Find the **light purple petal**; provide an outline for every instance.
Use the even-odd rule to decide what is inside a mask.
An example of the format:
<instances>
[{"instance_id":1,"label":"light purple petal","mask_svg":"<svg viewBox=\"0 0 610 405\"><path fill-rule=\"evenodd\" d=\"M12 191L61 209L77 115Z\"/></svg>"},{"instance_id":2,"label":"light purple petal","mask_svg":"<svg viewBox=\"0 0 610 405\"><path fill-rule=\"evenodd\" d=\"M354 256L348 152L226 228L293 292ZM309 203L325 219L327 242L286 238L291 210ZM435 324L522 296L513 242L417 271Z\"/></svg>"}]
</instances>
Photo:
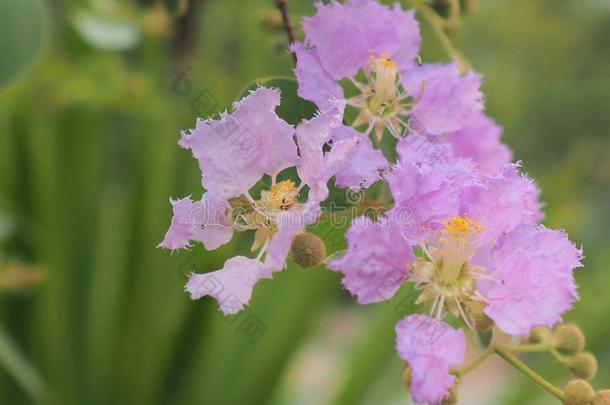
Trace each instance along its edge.
<instances>
[{"instance_id":1,"label":"light purple petal","mask_svg":"<svg viewBox=\"0 0 610 405\"><path fill-rule=\"evenodd\" d=\"M483 109L482 94L479 89L481 80L481 75L471 72L461 77L459 70L456 64L441 65L437 64L427 64L429 65L415 66L402 72L402 83L410 95L419 99L412 109L411 115L418 127L422 126L427 134L436 135L457 131L466 125L475 114Z\"/></svg>"},{"instance_id":2,"label":"light purple petal","mask_svg":"<svg viewBox=\"0 0 610 405\"><path fill-rule=\"evenodd\" d=\"M581 266L581 251L574 246L563 232L549 229L542 226L523 225L501 238L497 246L492 253L492 268L491 277L497 281L482 282L479 288L489 302L485 311L503 331L514 335L527 336L532 328L542 326L551 326L562 321L562 314L571 308L578 296L572 270Z\"/></svg>"},{"instance_id":3,"label":"light purple petal","mask_svg":"<svg viewBox=\"0 0 610 405\"><path fill-rule=\"evenodd\" d=\"M509 164L499 173L493 176L489 175L483 176L481 182L476 186L471 188L464 199L464 205L462 211L466 213L472 218L478 219L484 229L480 236L482 242L492 245L500 235L511 231L521 224L534 224L542 219L541 206L539 200L539 190L533 181L529 177L520 173L518 164Z\"/></svg>"},{"instance_id":4,"label":"light purple petal","mask_svg":"<svg viewBox=\"0 0 610 405\"><path fill-rule=\"evenodd\" d=\"M453 147L455 155L470 158L476 163L479 170L485 173L491 174L495 174L511 161L512 157L512 153L510 149L500 141L502 130L494 121L489 118L482 112L477 112L471 120L461 129L448 135L448 138Z\"/></svg>"},{"instance_id":5,"label":"light purple petal","mask_svg":"<svg viewBox=\"0 0 610 405\"><path fill-rule=\"evenodd\" d=\"M329 100L334 98L338 99L343 98L343 91L340 85L331 77L326 72L321 65L315 49L307 49L303 43L294 43L291 47L292 52L296 53L297 61L296 67L294 71L298 81L298 95L304 99L308 100L316 104L320 109L325 110L333 107Z\"/></svg>"},{"instance_id":6,"label":"light purple petal","mask_svg":"<svg viewBox=\"0 0 610 405\"><path fill-rule=\"evenodd\" d=\"M227 198L239 196L254 185L265 173L276 173L287 167L294 166L298 162L297 149L292 137L295 130L276 115L275 108L280 104L280 95L278 90L260 87L238 102L234 103L234 114L222 114L220 120L198 121L195 129L191 132L184 132L180 144L184 148L190 149L198 160L203 174L203 186L217 195Z\"/></svg>"},{"instance_id":7,"label":"light purple petal","mask_svg":"<svg viewBox=\"0 0 610 405\"><path fill-rule=\"evenodd\" d=\"M414 258L409 244L402 238L400 226L391 218L382 217L379 222L374 222L366 217L358 217L352 223L346 234L348 245L347 252L343 258L333 261L329 265L330 269L344 274L343 285L351 293L357 297L358 304L367 304L391 299L408 276L408 269Z\"/></svg>"},{"instance_id":8,"label":"light purple petal","mask_svg":"<svg viewBox=\"0 0 610 405\"><path fill-rule=\"evenodd\" d=\"M301 159L297 169L302 182L306 183L310 188L310 198L320 201L324 200L328 194L327 182L334 174L335 168L327 163L323 150L324 145L331 140L332 130L341 124L343 116L344 103L340 101L335 100L331 109L321 112L309 121L305 120L297 126L296 135Z\"/></svg>"},{"instance_id":9,"label":"light purple petal","mask_svg":"<svg viewBox=\"0 0 610 405\"><path fill-rule=\"evenodd\" d=\"M396 207L411 212L413 224L407 236L411 242L416 243L420 242L420 238L443 223L448 218L459 214L463 194L471 187L478 183L479 175L472 161L454 156L450 145L435 138L416 135L412 135L400 141L397 147L399 161L386 176Z\"/></svg>"},{"instance_id":10,"label":"light purple petal","mask_svg":"<svg viewBox=\"0 0 610 405\"><path fill-rule=\"evenodd\" d=\"M267 278L262 269L262 264L260 261L241 256L236 256L226 261L222 270L204 274L192 274L186 286L186 291L190 293L192 299L198 299L204 296L210 296L216 299L222 312L226 315L235 314L244 308L248 303L251 297L253 288L256 282L262 278Z\"/></svg>"},{"instance_id":11,"label":"light purple petal","mask_svg":"<svg viewBox=\"0 0 610 405\"><path fill-rule=\"evenodd\" d=\"M355 190L362 188L367 188L380 179L380 172L387 170L389 165L383 154L380 150L374 148L371 141L368 137L364 137L353 128L342 125L333 131L333 147L328 155L334 154L333 150L344 150L341 153L341 164L339 169L335 173L336 179L335 184L339 187L348 187Z\"/></svg>"},{"instance_id":12,"label":"light purple petal","mask_svg":"<svg viewBox=\"0 0 610 405\"><path fill-rule=\"evenodd\" d=\"M455 384L455 377L449 372L452 367L461 366L464 362L466 346L466 339L462 329L455 329L441 321L421 315L413 315L403 318L396 326L396 348L400 355L409 365L411 369L411 394L415 403L422 404L438 404L447 396L449 388Z\"/></svg>"},{"instance_id":13,"label":"light purple petal","mask_svg":"<svg viewBox=\"0 0 610 405\"><path fill-rule=\"evenodd\" d=\"M334 2L327 5L318 3L316 16L310 17L305 17L302 24L308 45L314 46L320 62L324 69L333 79L338 80L348 76L354 76L367 60L370 54L370 50L362 28L350 13L349 6Z\"/></svg>"},{"instance_id":14,"label":"light purple petal","mask_svg":"<svg viewBox=\"0 0 610 405\"><path fill-rule=\"evenodd\" d=\"M190 240L201 241L207 250L213 250L231 240L233 232L226 214L227 203L223 198L206 193L200 201L193 202L189 197L178 200L170 200L173 208L173 218L169 229L166 234L164 239L159 246L171 250L190 247Z\"/></svg>"}]
</instances>

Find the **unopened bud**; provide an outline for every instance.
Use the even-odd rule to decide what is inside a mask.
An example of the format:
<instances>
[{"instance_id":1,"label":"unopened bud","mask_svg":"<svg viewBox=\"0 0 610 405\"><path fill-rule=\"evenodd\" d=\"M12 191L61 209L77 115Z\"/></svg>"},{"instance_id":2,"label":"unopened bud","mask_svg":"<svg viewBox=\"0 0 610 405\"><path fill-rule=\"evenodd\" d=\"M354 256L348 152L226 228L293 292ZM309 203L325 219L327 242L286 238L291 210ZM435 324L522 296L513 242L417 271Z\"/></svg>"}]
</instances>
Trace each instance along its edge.
<instances>
[{"instance_id":1,"label":"unopened bud","mask_svg":"<svg viewBox=\"0 0 610 405\"><path fill-rule=\"evenodd\" d=\"M291 253L293 261L302 268L311 268L320 265L326 257L326 248L324 243L318 236L308 232L303 232L296 235L293 239L291 245Z\"/></svg>"},{"instance_id":2,"label":"unopened bud","mask_svg":"<svg viewBox=\"0 0 610 405\"><path fill-rule=\"evenodd\" d=\"M592 405L610 405L610 390L603 390L597 392L593 400Z\"/></svg>"},{"instance_id":3,"label":"unopened bud","mask_svg":"<svg viewBox=\"0 0 610 405\"><path fill-rule=\"evenodd\" d=\"M593 400L595 396L595 392L589 383L584 380L580 379L576 379L569 382L564 388L565 402L566 405L590 405Z\"/></svg>"},{"instance_id":4,"label":"unopened bud","mask_svg":"<svg viewBox=\"0 0 610 405\"><path fill-rule=\"evenodd\" d=\"M539 327L531 330L528 340L531 343L543 343L548 341L552 336L552 331L547 327Z\"/></svg>"},{"instance_id":5,"label":"unopened bud","mask_svg":"<svg viewBox=\"0 0 610 405\"><path fill-rule=\"evenodd\" d=\"M480 301L470 301L466 306L466 310L472 321L476 330L481 332L485 332L491 330L494 325L493 321L484 311L486 304Z\"/></svg>"},{"instance_id":6,"label":"unopened bud","mask_svg":"<svg viewBox=\"0 0 610 405\"><path fill-rule=\"evenodd\" d=\"M411 387L411 378L412 376L410 367L407 365L403 373L403 380L408 391Z\"/></svg>"},{"instance_id":7,"label":"unopened bud","mask_svg":"<svg viewBox=\"0 0 610 405\"><path fill-rule=\"evenodd\" d=\"M566 359L565 363L570 370L576 377L581 378L587 380L591 380L597 373L598 369L598 365L596 357L592 354L588 352L584 352L572 357Z\"/></svg>"},{"instance_id":8,"label":"unopened bud","mask_svg":"<svg viewBox=\"0 0 610 405\"><path fill-rule=\"evenodd\" d=\"M457 385L456 387L455 385L450 388L447 396L441 401L440 405L456 405L458 402L458 396Z\"/></svg>"},{"instance_id":9,"label":"unopened bud","mask_svg":"<svg viewBox=\"0 0 610 405\"><path fill-rule=\"evenodd\" d=\"M552 340L553 347L563 354L570 355L581 353L584 349L586 340L584 335L578 326L571 324L565 324L558 327L554 332L551 340Z\"/></svg>"}]
</instances>

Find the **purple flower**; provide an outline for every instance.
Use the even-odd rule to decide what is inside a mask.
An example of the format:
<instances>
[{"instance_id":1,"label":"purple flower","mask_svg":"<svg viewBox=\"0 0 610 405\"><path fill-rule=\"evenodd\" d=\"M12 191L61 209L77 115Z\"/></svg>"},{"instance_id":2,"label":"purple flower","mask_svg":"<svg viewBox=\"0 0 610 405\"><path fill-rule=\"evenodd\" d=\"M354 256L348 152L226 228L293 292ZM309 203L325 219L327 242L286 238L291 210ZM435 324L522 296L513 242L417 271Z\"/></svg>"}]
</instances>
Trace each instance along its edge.
<instances>
[{"instance_id":1,"label":"purple flower","mask_svg":"<svg viewBox=\"0 0 610 405\"><path fill-rule=\"evenodd\" d=\"M401 88L398 80L399 71L411 65L417 56L420 42L419 27L413 11L405 12L397 5L390 8L371 0L351 0L343 4L334 1L327 5L318 4L316 16L303 18L303 29L305 33L305 43L294 44L291 49L297 55L297 65L295 71L299 84L299 95L315 103L322 109L328 108L331 99L345 97L339 81L347 78L360 94L348 100L348 104L358 109L361 113L354 123L355 127L368 122L367 135L374 127L379 137L385 126L397 135L405 125L402 121L408 108L410 96ZM366 82L357 82L356 77L360 71L366 75Z\"/></svg>"},{"instance_id":2,"label":"purple flower","mask_svg":"<svg viewBox=\"0 0 610 405\"><path fill-rule=\"evenodd\" d=\"M455 377L450 374L451 367L459 366L464 362L466 346L466 340L463 330L455 329L441 321L421 315L413 315L406 317L397 323L395 328L397 336L396 341L396 348L401 357L408 363L411 370L411 394L414 401L419 404L427 403L432 404L440 403L447 395L449 388L455 384Z\"/></svg>"},{"instance_id":3,"label":"purple flower","mask_svg":"<svg viewBox=\"0 0 610 405\"><path fill-rule=\"evenodd\" d=\"M208 295L217 299L223 312L228 315L242 308L248 301L256 281L284 268L293 237L307 226L317 220L321 212L320 203L328 197L328 182L335 175L341 185L356 188L380 179L379 172L388 166L381 152L372 149L372 145L359 138L355 138L342 124L344 102L334 100L328 109L308 121L304 121L295 129L277 116L275 110L281 100L278 90L260 87L235 104L233 114L223 113L219 120L199 121L194 131L183 134L180 145L191 150L198 161L203 174L202 184L208 190L200 202L194 202L187 198L172 202L174 214L170 228L160 246L171 249L188 248L191 241L201 241L207 249L214 249L230 241L234 229L255 232L252 251L259 250L255 259L237 256L226 262L224 268L212 273L191 275L187 287L193 299ZM281 180L276 179L282 170L295 166L300 179L300 185L291 179ZM271 179L258 197L252 193L253 186L267 180ZM207 288L212 281L217 281L222 287L221 291ZM309 193L305 202L300 192L306 189ZM223 301L226 294L230 295L229 305ZM370 159L366 165L358 164L364 159Z\"/></svg>"},{"instance_id":4,"label":"purple flower","mask_svg":"<svg viewBox=\"0 0 610 405\"><path fill-rule=\"evenodd\" d=\"M467 308L482 302L488 316L506 333L524 336L534 327L555 325L578 298L572 272L580 265L581 254L562 232L547 229L537 224L541 217L538 188L527 176L520 174L518 165L509 164L493 175L479 172L471 160L454 156L450 143L431 137L411 136L398 144L399 162L386 177L396 205L377 222L362 218L354 221L347 233L348 249L343 258L330 262L330 269L344 273L343 284L363 304L390 299L404 282L413 282L419 293L416 304L429 304L429 314L438 324L447 313L460 318L470 327L475 327ZM447 347L456 337L439 338L429 351L419 343L425 337L403 320L397 327L399 352L412 368L413 376L412 393L417 402L438 403L446 394L454 379L448 374L449 367L460 363L458 353ZM410 220L399 220L401 212L410 212ZM373 287L383 285L382 295Z\"/></svg>"}]
</instances>

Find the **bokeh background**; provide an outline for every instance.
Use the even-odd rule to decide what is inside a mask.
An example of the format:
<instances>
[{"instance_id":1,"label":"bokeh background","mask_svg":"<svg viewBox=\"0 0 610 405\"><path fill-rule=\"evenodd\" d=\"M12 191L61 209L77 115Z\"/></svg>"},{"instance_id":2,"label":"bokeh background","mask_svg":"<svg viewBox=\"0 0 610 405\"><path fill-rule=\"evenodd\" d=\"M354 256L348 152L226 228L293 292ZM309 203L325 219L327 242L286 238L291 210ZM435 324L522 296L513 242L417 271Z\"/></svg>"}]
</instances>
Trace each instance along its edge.
<instances>
[{"instance_id":1,"label":"bokeh background","mask_svg":"<svg viewBox=\"0 0 610 405\"><path fill-rule=\"evenodd\" d=\"M409 404L403 385L401 365L393 346L398 301L358 308L341 288L339 275L320 269L305 271L292 267L257 286L250 306L239 318L223 319L210 299L192 302L182 290L188 273L216 270L236 251L248 248L243 236L215 252L206 252L201 245L175 255L157 248L171 219L170 197L201 196L200 173L189 152L178 148L179 130L193 127L196 118L223 111L252 80L272 75L291 75L292 61L273 0L114 1L110 0L0 0L0 404L271 404ZM547 225L566 229L575 243L584 245L585 267L577 273L582 300L567 317L584 327L590 348L600 359L600 373L593 382L599 388L610 387L610 137L610 3L606 0L484 0L463 18L454 43L483 75L488 111L505 129L504 139L543 189ZM500 361L492 361L465 379L461 392L463 403L470 405L553 404L557 402ZM570 375L545 355L530 355L524 360L558 385L563 385ZM424 61L448 60L429 26L422 21ZM283 110L294 123L303 108L287 84ZM314 12L313 2L288 0L293 20Z\"/></svg>"}]
</instances>

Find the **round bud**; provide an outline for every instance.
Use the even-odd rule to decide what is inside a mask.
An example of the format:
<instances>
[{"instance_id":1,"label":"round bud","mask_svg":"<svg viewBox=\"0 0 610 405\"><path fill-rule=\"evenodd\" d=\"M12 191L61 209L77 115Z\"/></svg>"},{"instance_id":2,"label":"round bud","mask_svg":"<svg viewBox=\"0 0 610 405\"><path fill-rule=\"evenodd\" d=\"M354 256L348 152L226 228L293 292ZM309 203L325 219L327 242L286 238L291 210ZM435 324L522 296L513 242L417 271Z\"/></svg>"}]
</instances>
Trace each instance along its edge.
<instances>
[{"instance_id":1,"label":"round bud","mask_svg":"<svg viewBox=\"0 0 610 405\"><path fill-rule=\"evenodd\" d=\"M610 405L610 390L603 390L597 392L593 400L592 405Z\"/></svg>"},{"instance_id":2,"label":"round bud","mask_svg":"<svg viewBox=\"0 0 610 405\"><path fill-rule=\"evenodd\" d=\"M566 359L565 363L570 370L576 377L581 378L586 380L590 380L597 374L598 368L598 364L595 356L588 352L584 352L572 357Z\"/></svg>"},{"instance_id":3,"label":"round bud","mask_svg":"<svg viewBox=\"0 0 610 405\"><path fill-rule=\"evenodd\" d=\"M455 385L450 388L447 396L441 401L440 405L457 405L458 403L458 396L457 385L456 387Z\"/></svg>"},{"instance_id":4,"label":"round bud","mask_svg":"<svg viewBox=\"0 0 610 405\"><path fill-rule=\"evenodd\" d=\"M553 347L563 354L572 355L580 353L584 350L585 344L585 336L578 326L571 324L565 324L558 327L554 332L551 340Z\"/></svg>"},{"instance_id":5,"label":"round bud","mask_svg":"<svg viewBox=\"0 0 610 405\"><path fill-rule=\"evenodd\" d=\"M569 382L564 388L565 402L566 405L589 405L593 400L595 396L595 392L589 383L584 380L580 379L576 379Z\"/></svg>"},{"instance_id":6,"label":"round bud","mask_svg":"<svg viewBox=\"0 0 610 405\"><path fill-rule=\"evenodd\" d=\"M493 321L484 311L486 304L480 301L470 301L466 306L466 310L473 322L474 326L477 331L484 332L488 331L492 329L494 325Z\"/></svg>"},{"instance_id":7,"label":"round bud","mask_svg":"<svg viewBox=\"0 0 610 405\"><path fill-rule=\"evenodd\" d=\"M326 248L324 242L317 236L308 232L303 232L296 235L293 239L291 245L291 253L293 261L302 268L311 268L319 265L326 259Z\"/></svg>"},{"instance_id":8,"label":"round bud","mask_svg":"<svg viewBox=\"0 0 610 405\"><path fill-rule=\"evenodd\" d=\"M552 331L547 327L539 327L531 330L528 340L531 343L542 343L546 342L550 339L552 335Z\"/></svg>"},{"instance_id":9,"label":"round bud","mask_svg":"<svg viewBox=\"0 0 610 405\"><path fill-rule=\"evenodd\" d=\"M411 387L411 370L409 366L407 365L403 373L403 380L408 391Z\"/></svg>"}]
</instances>

